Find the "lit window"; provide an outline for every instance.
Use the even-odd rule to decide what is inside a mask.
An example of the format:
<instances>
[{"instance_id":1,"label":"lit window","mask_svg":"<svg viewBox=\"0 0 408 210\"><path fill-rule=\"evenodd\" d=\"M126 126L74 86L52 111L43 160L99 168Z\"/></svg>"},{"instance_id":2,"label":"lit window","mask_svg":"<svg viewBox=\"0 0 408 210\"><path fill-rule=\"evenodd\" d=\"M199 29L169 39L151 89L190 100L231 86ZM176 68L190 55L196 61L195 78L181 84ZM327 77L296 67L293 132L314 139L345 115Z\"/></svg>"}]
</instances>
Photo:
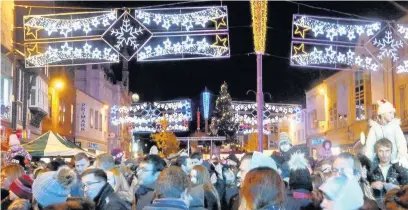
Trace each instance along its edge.
<instances>
[{"instance_id":1,"label":"lit window","mask_svg":"<svg viewBox=\"0 0 408 210\"><path fill-rule=\"evenodd\" d=\"M364 93L364 82L363 73L362 71L358 71L356 72L355 73L355 107L356 119L357 121L366 119L365 118L365 114Z\"/></svg>"}]
</instances>

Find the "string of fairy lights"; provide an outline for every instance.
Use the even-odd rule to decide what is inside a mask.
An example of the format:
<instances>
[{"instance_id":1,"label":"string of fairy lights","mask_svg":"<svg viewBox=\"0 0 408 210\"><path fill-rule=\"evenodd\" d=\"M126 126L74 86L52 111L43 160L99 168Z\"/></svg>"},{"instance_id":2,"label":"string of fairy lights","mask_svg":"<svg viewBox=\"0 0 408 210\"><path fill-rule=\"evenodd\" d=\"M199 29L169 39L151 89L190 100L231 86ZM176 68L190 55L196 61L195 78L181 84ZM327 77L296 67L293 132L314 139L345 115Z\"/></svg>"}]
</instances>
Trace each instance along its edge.
<instances>
[{"instance_id":1,"label":"string of fairy lights","mask_svg":"<svg viewBox=\"0 0 408 210\"><path fill-rule=\"evenodd\" d=\"M47 15L32 15L24 16L24 29L26 68L60 65L77 65L103 63L114 63L119 61L119 56L129 60L135 57L142 61L177 60L212 58L226 58L230 57L227 12L227 8L223 6L214 6L210 7L175 8L167 9L138 9L134 10L135 17L131 15L129 8L124 9L124 13L118 17L118 9L106 11L62 13ZM166 32L158 32L151 24L150 20L163 29L163 24L180 25L184 30L181 34L179 29L165 26ZM188 34L200 27L201 33ZM93 43L97 40L105 41L105 44ZM82 47L72 41L77 43L82 42Z\"/></svg>"}]
</instances>

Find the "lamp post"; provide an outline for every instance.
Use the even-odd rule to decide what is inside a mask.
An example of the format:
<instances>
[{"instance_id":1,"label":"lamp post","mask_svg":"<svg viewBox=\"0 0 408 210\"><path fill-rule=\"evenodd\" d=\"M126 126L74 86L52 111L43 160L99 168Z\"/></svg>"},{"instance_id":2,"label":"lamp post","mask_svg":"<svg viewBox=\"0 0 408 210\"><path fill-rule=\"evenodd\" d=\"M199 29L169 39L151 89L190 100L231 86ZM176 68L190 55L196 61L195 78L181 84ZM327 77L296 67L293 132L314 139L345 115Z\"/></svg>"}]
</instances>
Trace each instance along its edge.
<instances>
[{"instance_id":1,"label":"lamp post","mask_svg":"<svg viewBox=\"0 0 408 210\"><path fill-rule=\"evenodd\" d=\"M267 0L250 0L251 8L252 22L253 34L254 46L257 59L257 119L258 141L258 151L261 152L263 151L263 102L262 79L262 56L265 51L266 30L267 18Z\"/></svg>"}]
</instances>

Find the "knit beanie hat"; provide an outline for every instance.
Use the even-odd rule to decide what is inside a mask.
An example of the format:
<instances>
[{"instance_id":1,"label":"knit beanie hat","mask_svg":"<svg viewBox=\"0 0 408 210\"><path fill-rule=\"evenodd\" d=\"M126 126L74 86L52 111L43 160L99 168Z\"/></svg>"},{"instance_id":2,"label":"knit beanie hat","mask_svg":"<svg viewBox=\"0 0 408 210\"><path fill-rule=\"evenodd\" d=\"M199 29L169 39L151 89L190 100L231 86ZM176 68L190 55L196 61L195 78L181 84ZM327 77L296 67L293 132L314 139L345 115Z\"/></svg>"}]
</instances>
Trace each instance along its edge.
<instances>
[{"instance_id":1,"label":"knit beanie hat","mask_svg":"<svg viewBox=\"0 0 408 210\"><path fill-rule=\"evenodd\" d=\"M286 143L290 144L291 146L292 144L290 138L288 134L289 133L283 132L282 131L279 135L279 143L278 145L280 149L281 144Z\"/></svg>"},{"instance_id":2,"label":"knit beanie hat","mask_svg":"<svg viewBox=\"0 0 408 210\"><path fill-rule=\"evenodd\" d=\"M391 103L384 99L377 101L378 107L377 113L378 115L382 115L382 114L390 112L394 112L396 111L394 107Z\"/></svg>"},{"instance_id":3,"label":"knit beanie hat","mask_svg":"<svg viewBox=\"0 0 408 210\"><path fill-rule=\"evenodd\" d=\"M271 157L267 156L262 153L255 151L252 156L250 164L250 170L255 168L262 167L267 167L275 170L276 172L277 170L277 166L275 162Z\"/></svg>"},{"instance_id":4,"label":"knit beanie hat","mask_svg":"<svg viewBox=\"0 0 408 210\"><path fill-rule=\"evenodd\" d=\"M33 179L27 175L22 175L13 182L10 186L9 190L11 191L20 198L31 200L32 196L32 189Z\"/></svg>"},{"instance_id":5,"label":"knit beanie hat","mask_svg":"<svg viewBox=\"0 0 408 210\"><path fill-rule=\"evenodd\" d=\"M111 153L111 154L115 160L115 162L119 161L124 155L124 153L122 149L116 148L117 149L113 149Z\"/></svg>"},{"instance_id":6,"label":"knit beanie hat","mask_svg":"<svg viewBox=\"0 0 408 210\"><path fill-rule=\"evenodd\" d=\"M313 186L311 177L308 167L309 169L309 163L307 159L305 158L304 154L299 152L296 152L292 154L288 164L290 172L289 173L289 185L290 189L294 190L299 189L305 189L309 191L313 191Z\"/></svg>"},{"instance_id":7,"label":"knit beanie hat","mask_svg":"<svg viewBox=\"0 0 408 210\"><path fill-rule=\"evenodd\" d=\"M351 175L350 176L342 175L339 176L335 176L330 178L321 186L319 188L326 196L330 201L331 199L334 203L334 210L352 210L359 209L364 203L364 195L362 190L359 184L357 179Z\"/></svg>"},{"instance_id":8,"label":"knit beanie hat","mask_svg":"<svg viewBox=\"0 0 408 210\"><path fill-rule=\"evenodd\" d=\"M9 145L10 147L16 145L20 145L20 142L16 134L11 134L9 137Z\"/></svg>"},{"instance_id":9,"label":"knit beanie hat","mask_svg":"<svg viewBox=\"0 0 408 210\"><path fill-rule=\"evenodd\" d=\"M73 170L66 166L62 166L56 171L45 172L37 177L34 181L32 188L34 198L38 203L44 207L48 206L53 204L62 203L66 201L70 192L71 185L75 183L76 179L76 174Z\"/></svg>"}]
</instances>

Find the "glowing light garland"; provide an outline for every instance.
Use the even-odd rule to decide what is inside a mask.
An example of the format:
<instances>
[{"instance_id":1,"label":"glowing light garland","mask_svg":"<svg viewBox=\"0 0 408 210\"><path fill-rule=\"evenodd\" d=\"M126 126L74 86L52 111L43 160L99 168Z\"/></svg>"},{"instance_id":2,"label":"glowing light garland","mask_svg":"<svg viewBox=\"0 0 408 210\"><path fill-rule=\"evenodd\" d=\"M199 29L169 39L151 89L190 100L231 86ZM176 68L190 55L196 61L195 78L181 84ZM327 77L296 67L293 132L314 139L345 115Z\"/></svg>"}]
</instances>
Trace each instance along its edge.
<instances>
[{"instance_id":1,"label":"glowing light garland","mask_svg":"<svg viewBox=\"0 0 408 210\"><path fill-rule=\"evenodd\" d=\"M153 30L150 26L153 25L157 26L168 31L172 31L172 29L180 30L190 31L197 30L198 26L201 29L206 29L206 25L210 22L214 22L216 30L219 30L224 25L223 29L227 28L227 24L226 20L227 14L227 7L209 7L207 8L181 8L142 10L135 10L135 16L139 21L144 23L149 28ZM192 10L200 10L193 12L188 12Z\"/></svg>"},{"instance_id":2,"label":"glowing light garland","mask_svg":"<svg viewBox=\"0 0 408 210\"><path fill-rule=\"evenodd\" d=\"M345 19L322 17L318 17L299 15L293 15L293 24L296 29L295 30L293 35L297 35L301 36L296 38L306 39L306 32L311 31L313 34L313 39L325 38L331 41L340 41L339 38L344 38L349 41L357 41L360 35L372 36L376 33L381 29L381 23L377 22L371 22L368 24L340 24L341 21L345 21ZM356 22L360 23L363 21L347 19L348 22Z\"/></svg>"},{"instance_id":3,"label":"glowing light garland","mask_svg":"<svg viewBox=\"0 0 408 210\"><path fill-rule=\"evenodd\" d=\"M186 131L188 130L188 122L192 120L191 109L191 103L187 99L182 101L162 102L154 102L153 104L143 103L138 104L131 106L125 106L121 107L115 106L111 108L111 122L113 125L126 124L132 124L132 131L138 133L150 133L159 131L160 126L160 122L165 118L168 123L168 130L175 132Z\"/></svg>"},{"instance_id":4,"label":"glowing light garland","mask_svg":"<svg viewBox=\"0 0 408 210\"><path fill-rule=\"evenodd\" d=\"M251 11L252 19L253 37L255 52L258 53L262 54L265 52L265 48L267 19L267 0L251 0Z\"/></svg>"},{"instance_id":5,"label":"glowing light garland","mask_svg":"<svg viewBox=\"0 0 408 210\"><path fill-rule=\"evenodd\" d=\"M132 16L126 8L121 16L117 17L117 8L113 11L83 12L65 13L46 15L30 15L24 17L24 34L26 42L26 67L39 67L49 64L56 66L90 64L94 62L118 62L117 55L121 55L128 61L137 55L139 61L176 60L229 57L230 53L228 35L227 7L220 7L204 7L157 9L139 10L135 11L136 18ZM108 48L98 47L78 46L67 44L55 47L55 42L90 42L101 40L108 44L112 50L118 52L112 55ZM138 21L139 19L156 31L152 33L144 24ZM50 39L56 40L52 42L33 42L37 40L48 40ZM157 32L157 27L166 28L164 32ZM193 33L197 29L204 34ZM153 35L157 33L169 35L167 36ZM152 27L151 22L155 22L156 26ZM49 44L49 47L38 47ZM71 63L64 62L72 59ZM173 28L179 24L180 28ZM151 41L154 37L156 42ZM42 30L46 32L39 34ZM99 34L100 30L105 32ZM200 25L198 29L195 25ZM210 21L213 25L209 26Z\"/></svg>"},{"instance_id":6,"label":"glowing light garland","mask_svg":"<svg viewBox=\"0 0 408 210\"><path fill-rule=\"evenodd\" d=\"M24 16L25 40L38 40L38 31L42 29L46 32L48 36L57 36L61 35L66 38L74 32L81 31L86 35L93 30L97 31L104 27L110 26L116 19L116 11L104 11L100 12L95 12L95 14L102 13L107 13L102 15L98 15L93 17L78 19L62 19L50 18L50 16L75 15L87 15L91 13L70 13L66 14L46 15L42 15ZM35 32L33 34L32 28L35 28ZM33 39L29 39L28 36L34 37Z\"/></svg>"},{"instance_id":7,"label":"glowing light garland","mask_svg":"<svg viewBox=\"0 0 408 210\"><path fill-rule=\"evenodd\" d=\"M138 52L137 59L139 61L160 59L160 57L171 55L179 55L183 56L187 54L190 55L196 55L202 58L212 58L229 57L229 48L227 44L228 37L221 38L217 33L216 36L216 42L210 44L205 37L195 40L193 36L186 36L185 38L182 36L178 36L179 40L181 40L175 43L169 40L173 37L167 37L161 44L157 44L155 48L147 44ZM167 60L165 58L160 60Z\"/></svg>"},{"instance_id":8,"label":"glowing light garland","mask_svg":"<svg viewBox=\"0 0 408 210\"><path fill-rule=\"evenodd\" d=\"M204 119L207 120L209 119L209 115L210 101L210 93L208 91L204 91L202 95L203 97L203 107L204 111L203 116L204 114Z\"/></svg>"},{"instance_id":9,"label":"glowing light garland","mask_svg":"<svg viewBox=\"0 0 408 210\"><path fill-rule=\"evenodd\" d=\"M300 122L300 115L301 106L299 105L270 104L267 103L264 108L264 112L263 114L264 118L263 122L264 126L263 132L266 134L270 134L269 125L279 123L285 121L291 121ZM233 101L232 106L234 114L233 120L239 124L238 132L245 134L257 132L256 126L257 124L257 119L256 115L257 105L255 102L241 102Z\"/></svg>"},{"instance_id":10,"label":"glowing light garland","mask_svg":"<svg viewBox=\"0 0 408 210\"><path fill-rule=\"evenodd\" d=\"M359 48L359 51L365 51L368 56L361 55L360 53L356 53L356 48L352 47L327 45L315 43L306 43L315 47L309 52L304 51L305 43L292 43L293 47L293 54L291 57L291 65L309 66L313 66L325 68L343 69L348 68L354 66L364 70L374 71L378 71L381 66L374 58L368 53L365 48Z\"/></svg>"},{"instance_id":11,"label":"glowing light garland","mask_svg":"<svg viewBox=\"0 0 408 210\"><path fill-rule=\"evenodd\" d=\"M82 60L88 60L100 62L119 62L119 57L117 53L113 51L110 47L101 48L95 47L85 42L81 47L80 44L76 44L73 47L73 42L66 42L63 44L59 42L60 46L56 47L53 47L49 44L45 51L46 52L38 53L38 43L34 44L33 48L27 48L29 55L25 59L25 64L26 68L41 67L48 65L51 66L56 63L75 59ZM37 55L31 55L32 51L36 51ZM54 43L55 46L58 43Z\"/></svg>"}]
</instances>

